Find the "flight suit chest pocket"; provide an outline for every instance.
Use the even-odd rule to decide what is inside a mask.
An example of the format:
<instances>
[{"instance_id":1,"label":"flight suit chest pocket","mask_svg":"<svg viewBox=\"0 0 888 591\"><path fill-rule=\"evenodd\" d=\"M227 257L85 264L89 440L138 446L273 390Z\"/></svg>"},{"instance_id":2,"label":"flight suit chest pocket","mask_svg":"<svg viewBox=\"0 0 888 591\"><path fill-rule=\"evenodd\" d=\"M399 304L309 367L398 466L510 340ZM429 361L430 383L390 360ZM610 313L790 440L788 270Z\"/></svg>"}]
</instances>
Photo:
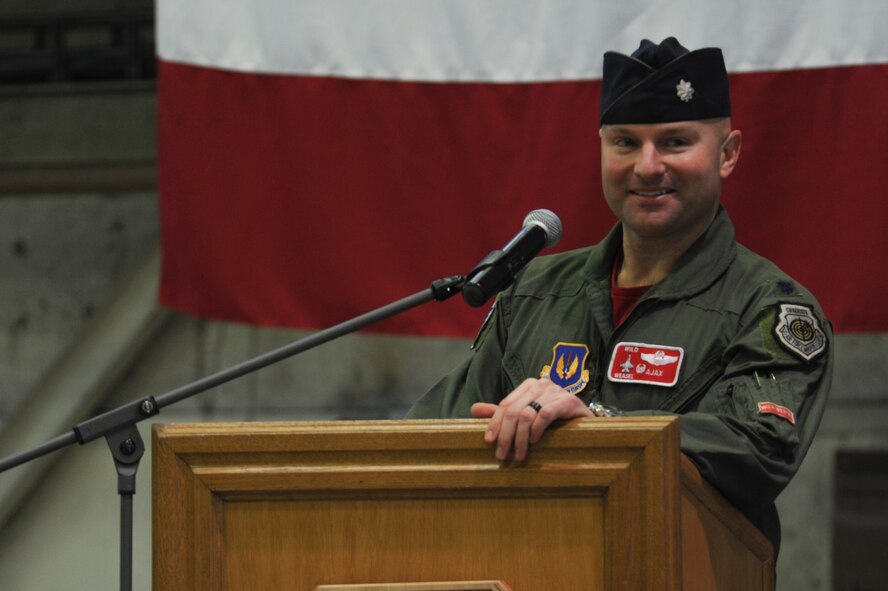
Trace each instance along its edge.
<instances>
[{"instance_id":1,"label":"flight suit chest pocket","mask_svg":"<svg viewBox=\"0 0 888 591\"><path fill-rule=\"evenodd\" d=\"M669 412L682 413L695 409L700 400L723 373L723 368L721 362L721 353L708 356L693 372L681 381L660 406L659 410Z\"/></svg>"}]
</instances>

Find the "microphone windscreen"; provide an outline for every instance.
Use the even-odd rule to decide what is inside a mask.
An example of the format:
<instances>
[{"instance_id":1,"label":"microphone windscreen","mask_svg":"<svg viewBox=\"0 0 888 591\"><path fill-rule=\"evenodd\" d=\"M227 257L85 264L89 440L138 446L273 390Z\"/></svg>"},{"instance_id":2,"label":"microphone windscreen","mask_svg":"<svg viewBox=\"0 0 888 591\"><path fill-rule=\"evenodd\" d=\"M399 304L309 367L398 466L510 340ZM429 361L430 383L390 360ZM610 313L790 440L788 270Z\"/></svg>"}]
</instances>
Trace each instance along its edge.
<instances>
[{"instance_id":1,"label":"microphone windscreen","mask_svg":"<svg viewBox=\"0 0 888 591\"><path fill-rule=\"evenodd\" d=\"M530 225L536 225L542 228L546 235L546 241L545 248L550 248L556 245L560 240L562 233L562 225L560 220L556 214L548 209L537 209L528 213L523 222L523 227Z\"/></svg>"}]
</instances>

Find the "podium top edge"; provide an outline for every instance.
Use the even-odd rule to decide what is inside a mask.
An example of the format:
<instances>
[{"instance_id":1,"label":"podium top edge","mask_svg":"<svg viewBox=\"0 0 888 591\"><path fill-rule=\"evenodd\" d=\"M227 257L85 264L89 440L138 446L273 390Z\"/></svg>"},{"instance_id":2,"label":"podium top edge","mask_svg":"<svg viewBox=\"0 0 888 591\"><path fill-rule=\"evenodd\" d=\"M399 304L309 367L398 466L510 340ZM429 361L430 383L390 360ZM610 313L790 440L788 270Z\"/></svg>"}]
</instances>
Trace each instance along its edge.
<instances>
[{"instance_id":1,"label":"podium top edge","mask_svg":"<svg viewBox=\"0 0 888 591\"><path fill-rule=\"evenodd\" d=\"M328 421L283 421L155 423L152 430L159 436L179 437L217 435L255 436L325 432L330 433L373 433L482 432L486 429L487 419L425 419L421 420L350 420ZM679 421L679 416L636 416L628 417L573 419L556 427L558 431L586 430L603 431L650 431L660 431Z\"/></svg>"}]
</instances>

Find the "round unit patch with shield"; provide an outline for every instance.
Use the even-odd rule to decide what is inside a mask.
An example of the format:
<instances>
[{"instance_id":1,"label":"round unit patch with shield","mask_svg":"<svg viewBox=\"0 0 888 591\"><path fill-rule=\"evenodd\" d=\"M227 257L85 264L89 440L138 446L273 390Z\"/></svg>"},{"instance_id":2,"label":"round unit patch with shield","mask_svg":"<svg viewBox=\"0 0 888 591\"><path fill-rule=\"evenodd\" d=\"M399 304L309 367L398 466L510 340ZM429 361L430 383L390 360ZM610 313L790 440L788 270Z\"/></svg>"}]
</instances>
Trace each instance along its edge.
<instances>
[{"instance_id":1,"label":"round unit patch with shield","mask_svg":"<svg viewBox=\"0 0 888 591\"><path fill-rule=\"evenodd\" d=\"M826 349L827 343L825 334L821 328L818 320L810 307L796 304L780 304L778 318L774 331L775 336L780 344L789 351L797 355L806 361L810 361Z\"/></svg>"}]
</instances>

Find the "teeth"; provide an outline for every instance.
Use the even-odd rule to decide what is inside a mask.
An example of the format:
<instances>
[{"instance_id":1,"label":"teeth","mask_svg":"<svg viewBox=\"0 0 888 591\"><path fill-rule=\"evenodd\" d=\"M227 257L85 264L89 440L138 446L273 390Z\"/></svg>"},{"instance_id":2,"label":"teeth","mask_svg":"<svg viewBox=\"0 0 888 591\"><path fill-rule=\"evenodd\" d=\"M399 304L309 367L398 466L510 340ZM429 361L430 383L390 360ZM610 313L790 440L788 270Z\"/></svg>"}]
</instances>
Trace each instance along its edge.
<instances>
[{"instance_id":1,"label":"teeth","mask_svg":"<svg viewBox=\"0 0 888 591\"><path fill-rule=\"evenodd\" d=\"M669 192L668 190L648 191L641 191L635 190L634 193L641 196L646 196L653 197L663 195Z\"/></svg>"}]
</instances>

